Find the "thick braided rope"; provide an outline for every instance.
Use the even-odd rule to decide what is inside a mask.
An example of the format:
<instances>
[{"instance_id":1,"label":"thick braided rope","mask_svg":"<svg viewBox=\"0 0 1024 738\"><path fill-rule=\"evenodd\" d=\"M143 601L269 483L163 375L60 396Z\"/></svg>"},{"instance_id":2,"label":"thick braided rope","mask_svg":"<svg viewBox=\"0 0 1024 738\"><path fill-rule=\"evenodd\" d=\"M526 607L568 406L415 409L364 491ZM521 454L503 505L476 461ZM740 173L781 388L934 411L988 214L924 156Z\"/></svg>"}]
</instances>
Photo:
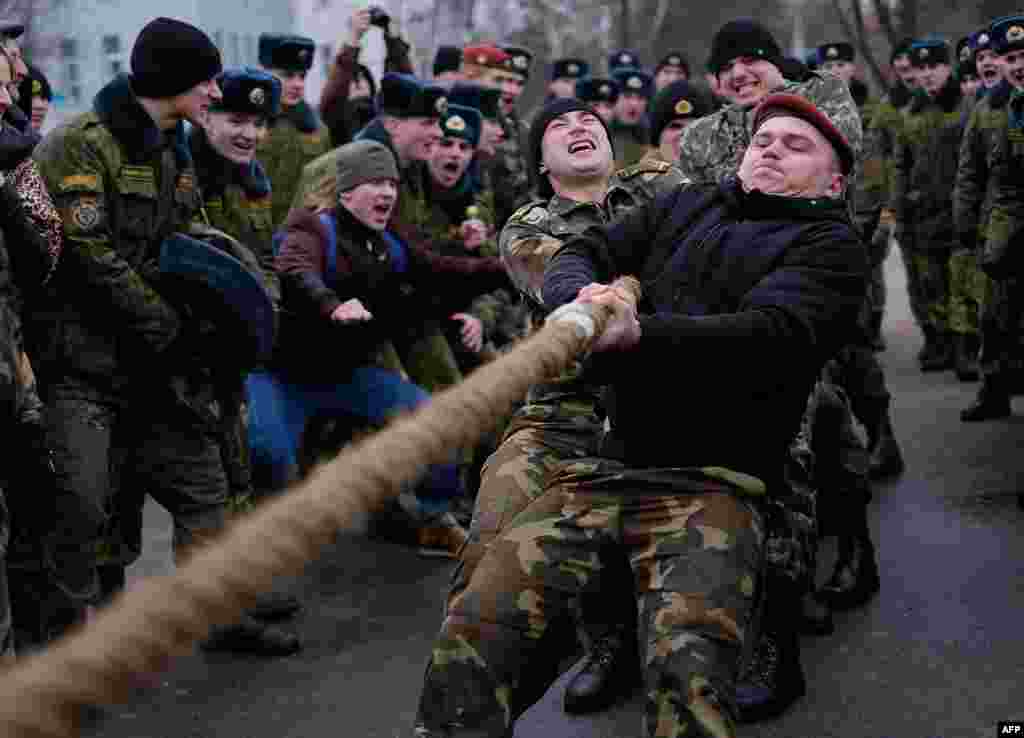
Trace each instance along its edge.
<instances>
[{"instance_id":1,"label":"thick braided rope","mask_svg":"<svg viewBox=\"0 0 1024 738\"><path fill-rule=\"evenodd\" d=\"M212 625L232 623L257 595L272 588L275 577L295 574L360 513L377 507L397 494L403 484L413 480L426 464L447 462L451 449L476 443L484 433L494 429L531 385L560 374L599 335L609 317L606 309L574 303L555 312L546 326L509 353L475 371L464 382L440 394L420 410L348 449L280 498L265 505L230 528L216 543L199 551L171 576L150 578L140 587L124 593L90 625L38 654L18 662L0 677L0 735L13 738L51 738L76 735L82 705L119 703L130 696L134 675L165 670L173 656L186 654ZM636 295L640 291L637 281L627 277L624 285Z\"/></svg>"}]
</instances>

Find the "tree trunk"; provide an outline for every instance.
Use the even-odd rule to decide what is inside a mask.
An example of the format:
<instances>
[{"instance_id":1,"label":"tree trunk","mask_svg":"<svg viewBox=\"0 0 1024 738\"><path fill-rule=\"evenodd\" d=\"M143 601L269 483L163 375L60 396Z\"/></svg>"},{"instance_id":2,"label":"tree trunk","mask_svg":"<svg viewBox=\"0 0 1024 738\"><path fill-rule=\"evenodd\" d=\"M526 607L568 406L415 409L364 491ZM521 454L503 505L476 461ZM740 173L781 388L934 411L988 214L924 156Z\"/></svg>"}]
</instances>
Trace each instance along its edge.
<instances>
[{"instance_id":1,"label":"tree trunk","mask_svg":"<svg viewBox=\"0 0 1024 738\"><path fill-rule=\"evenodd\" d=\"M621 48L630 48L631 30L630 4L629 0L621 0L620 27L620 38Z\"/></svg>"}]
</instances>

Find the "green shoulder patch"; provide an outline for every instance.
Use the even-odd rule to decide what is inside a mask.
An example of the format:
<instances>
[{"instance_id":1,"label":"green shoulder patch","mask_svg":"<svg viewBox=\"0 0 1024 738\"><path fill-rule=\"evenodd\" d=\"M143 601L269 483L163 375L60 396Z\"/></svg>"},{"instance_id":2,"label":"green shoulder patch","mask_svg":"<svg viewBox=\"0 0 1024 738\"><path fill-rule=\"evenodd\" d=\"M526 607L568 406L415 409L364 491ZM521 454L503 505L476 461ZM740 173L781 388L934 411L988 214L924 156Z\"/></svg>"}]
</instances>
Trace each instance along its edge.
<instances>
[{"instance_id":1,"label":"green shoulder patch","mask_svg":"<svg viewBox=\"0 0 1024 738\"><path fill-rule=\"evenodd\" d=\"M629 179L641 174L654 174L663 173L669 170L672 165L667 162L652 158L645 158L635 163L622 169L616 175L621 179Z\"/></svg>"},{"instance_id":2,"label":"green shoulder patch","mask_svg":"<svg viewBox=\"0 0 1024 738\"><path fill-rule=\"evenodd\" d=\"M546 209L538 202L532 202L524 205L517 209L509 218L509 222L519 222L531 225L537 225L543 221L548 214Z\"/></svg>"}]
</instances>

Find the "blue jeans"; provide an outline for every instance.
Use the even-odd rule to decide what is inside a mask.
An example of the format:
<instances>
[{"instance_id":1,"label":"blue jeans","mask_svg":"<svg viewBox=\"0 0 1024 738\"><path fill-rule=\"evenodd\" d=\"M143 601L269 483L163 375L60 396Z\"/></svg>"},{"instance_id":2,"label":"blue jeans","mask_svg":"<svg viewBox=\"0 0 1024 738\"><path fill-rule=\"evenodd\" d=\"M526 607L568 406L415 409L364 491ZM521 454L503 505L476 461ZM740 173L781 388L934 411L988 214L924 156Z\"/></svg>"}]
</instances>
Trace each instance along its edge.
<instances>
[{"instance_id":1,"label":"blue jeans","mask_svg":"<svg viewBox=\"0 0 1024 738\"><path fill-rule=\"evenodd\" d=\"M376 425L382 425L395 414L414 410L429 399L428 393L418 386L403 379L393 371L372 367L362 367L353 371L346 383L295 383L274 372L263 371L250 374L247 379L250 457L253 467L261 465L268 470L273 488L280 489L286 485L297 466L298 444L307 423L313 416L334 414L362 418ZM462 493L456 463L430 466L415 493L421 513L432 514L446 511L452 498Z\"/></svg>"}]
</instances>

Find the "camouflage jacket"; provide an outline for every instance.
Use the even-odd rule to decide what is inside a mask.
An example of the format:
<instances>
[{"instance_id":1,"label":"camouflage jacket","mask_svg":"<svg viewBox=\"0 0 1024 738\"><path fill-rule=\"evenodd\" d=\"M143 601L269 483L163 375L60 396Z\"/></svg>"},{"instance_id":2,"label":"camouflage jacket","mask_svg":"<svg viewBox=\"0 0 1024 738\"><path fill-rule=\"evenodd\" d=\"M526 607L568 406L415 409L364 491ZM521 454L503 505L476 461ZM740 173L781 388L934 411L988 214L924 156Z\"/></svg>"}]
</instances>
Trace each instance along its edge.
<instances>
[{"instance_id":1,"label":"camouflage jacket","mask_svg":"<svg viewBox=\"0 0 1024 738\"><path fill-rule=\"evenodd\" d=\"M601 225L682 185L682 176L677 168L665 162L646 159L613 175L603 203L579 202L556 196L547 202L537 201L523 206L509 220L499 237L499 250L512 282L539 314L543 312L542 289L545 269L549 260L568 238L581 233L590 226ZM587 383L582 376L582 366L578 364L556 382L531 387L526 403L513 418L511 428L541 425L546 428L598 433L602 427L597 411L601 387Z\"/></svg>"},{"instance_id":2,"label":"camouflage jacket","mask_svg":"<svg viewBox=\"0 0 1024 738\"><path fill-rule=\"evenodd\" d=\"M897 109L888 97L877 101L870 101L864 105L863 113L864 144L855 187L854 201L858 216L876 211L889 205L892 182L896 143L901 134L906 109Z\"/></svg>"},{"instance_id":3,"label":"camouflage jacket","mask_svg":"<svg viewBox=\"0 0 1024 738\"><path fill-rule=\"evenodd\" d=\"M970 113L961 139L953 205L957 237L962 246L972 248L985 241L988 229L988 222L993 201L995 180L991 176L997 148L996 144L1009 125L1008 108L1010 89L1006 84L999 86L976 103Z\"/></svg>"},{"instance_id":4,"label":"camouflage jacket","mask_svg":"<svg viewBox=\"0 0 1024 738\"><path fill-rule=\"evenodd\" d=\"M262 163L273 189L271 215L272 223L275 228L283 224L295 195L304 166L331 149L331 141L329 132L306 102L302 101L298 105L284 109L274 124L265 140L258 146L257 157Z\"/></svg>"},{"instance_id":5,"label":"camouflage jacket","mask_svg":"<svg viewBox=\"0 0 1024 738\"><path fill-rule=\"evenodd\" d=\"M1020 277L1019 266L1022 256L1015 254L1011 268L1010 251L1016 248L1024 228L1024 97L1014 92L1009 99L1004 125L993 130L990 159L989 190L991 194L991 207L986 236L980 248L980 259L986 271L996 277Z\"/></svg>"},{"instance_id":6,"label":"camouflage jacket","mask_svg":"<svg viewBox=\"0 0 1024 738\"><path fill-rule=\"evenodd\" d=\"M919 248L949 248L955 241L953 221L953 192L956 180L961 134L960 90L953 76L936 97L915 96L910 105L896 147L890 205L896 221L911 233Z\"/></svg>"},{"instance_id":7,"label":"camouflage jacket","mask_svg":"<svg viewBox=\"0 0 1024 738\"><path fill-rule=\"evenodd\" d=\"M679 164L686 179L693 184L716 184L736 172L751 138L750 132L753 120L753 108L730 105L717 112L697 120L687 126L682 135L680 160ZM837 77L826 73L811 73L807 80L800 83L788 82L778 91L795 93L807 98L830 117L849 142L858 158L862 149L863 135L860 113L845 83Z\"/></svg>"},{"instance_id":8,"label":"camouflage jacket","mask_svg":"<svg viewBox=\"0 0 1024 738\"><path fill-rule=\"evenodd\" d=\"M627 126L614 121L610 127L613 148L615 155L615 163L616 169L623 169L636 163L645 156L649 147L649 134L645 126L640 125L632 126Z\"/></svg>"},{"instance_id":9,"label":"camouflage jacket","mask_svg":"<svg viewBox=\"0 0 1024 738\"><path fill-rule=\"evenodd\" d=\"M49 133L33 153L64 223L65 245L56 273L32 312L30 335L36 369L41 375L78 375L114 392L124 387L134 369L153 366L182 329L180 313L157 291L159 246L168 233L184 229L199 208L199 191L181 125L172 136L159 131L132 93L126 74L113 80L95 96L94 110L77 116Z\"/></svg>"},{"instance_id":10,"label":"camouflage jacket","mask_svg":"<svg viewBox=\"0 0 1024 738\"><path fill-rule=\"evenodd\" d=\"M201 193L201 207L196 217L203 223L227 234L249 249L258 261L263 281L276 307L280 304L280 285L274 266L271 184L261 164L254 160L251 165L241 168L226 160L212 149L202 129L191 129L189 136L189 142L196 170Z\"/></svg>"},{"instance_id":11,"label":"camouflage jacket","mask_svg":"<svg viewBox=\"0 0 1024 738\"><path fill-rule=\"evenodd\" d=\"M500 121L505 134L504 140L499 144L495 155L486 159L483 163L485 181L494 192L494 215L496 227L500 230L515 210L529 201L536 186L535 176L530 169L527 150L528 128L519 118L515 112L508 116L502 115Z\"/></svg>"}]
</instances>

